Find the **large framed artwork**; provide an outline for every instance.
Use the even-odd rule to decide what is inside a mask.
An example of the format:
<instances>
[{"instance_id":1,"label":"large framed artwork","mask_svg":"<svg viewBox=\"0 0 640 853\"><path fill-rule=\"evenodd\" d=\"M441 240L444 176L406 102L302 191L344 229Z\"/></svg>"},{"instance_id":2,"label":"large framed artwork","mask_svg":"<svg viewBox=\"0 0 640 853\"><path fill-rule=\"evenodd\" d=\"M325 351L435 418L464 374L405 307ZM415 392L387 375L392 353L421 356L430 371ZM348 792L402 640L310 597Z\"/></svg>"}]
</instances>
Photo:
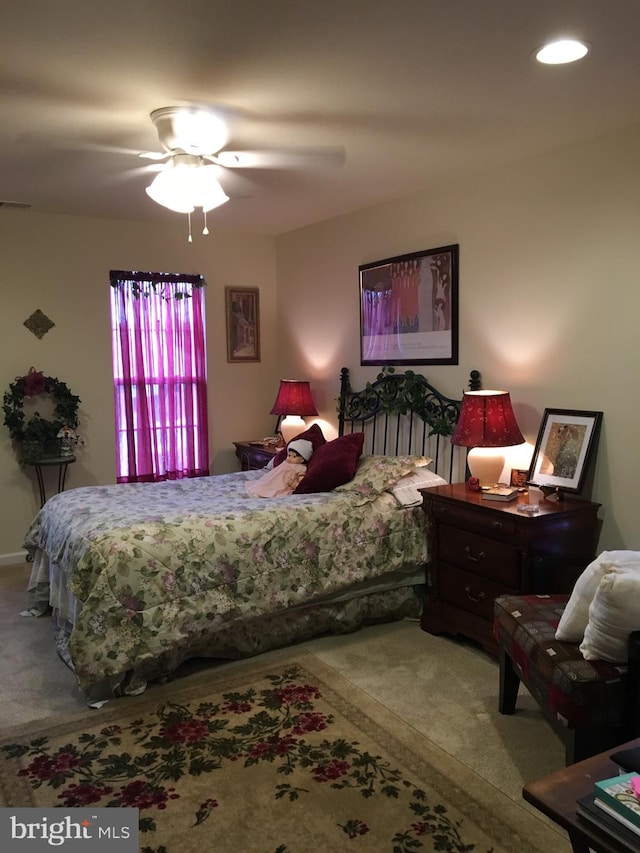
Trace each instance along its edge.
<instances>
[{"instance_id":1,"label":"large framed artwork","mask_svg":"<svg viewBox=\"0 0 640 853\"><path fill-rule=\"evenodd\" d=\"M260 362L259 296L259 288L238 288L226 287L225 292L226 314L227 350L227 362Z\"/></svg>"},{"instance_id":2,"label":"large framed artwork","mask_svg":"<svg viewBox=\"0 0 640 853\"><path fill-rule=\"evenodd\" d=\"M359 266L361 365L406 365L429 364L451 365L458 364L458 289L459 245L456 244L394 257Z\"/></svg>"},{"instance_id":3,"label":"large framed artwork","mask_svg":"<svg viewBox=\"0 0 640 853\"><path fill-rule=\"evenodd\" d=\"M527 478L528 483L539 487L545 492L560 492L581 493L595 458L602 416L602 412L557 409L545 409Z\"/></svg>"}]
</instances>

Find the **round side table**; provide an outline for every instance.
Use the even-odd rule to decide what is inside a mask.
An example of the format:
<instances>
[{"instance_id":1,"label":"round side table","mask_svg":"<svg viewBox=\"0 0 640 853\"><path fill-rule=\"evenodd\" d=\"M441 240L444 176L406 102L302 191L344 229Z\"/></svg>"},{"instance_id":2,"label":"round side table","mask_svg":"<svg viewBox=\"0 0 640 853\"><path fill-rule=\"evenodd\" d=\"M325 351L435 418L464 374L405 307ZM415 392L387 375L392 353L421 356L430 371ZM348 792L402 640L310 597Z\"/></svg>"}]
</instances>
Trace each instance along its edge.
<instances>
[{"instance_id":1,"label":"round side table","mask_svg":"<svg viewBox=\"0 0 640 853\"><path fill-rule=\"evenodd\" d=\"M43 472L43 468L53 467L58 466L58 479L57 492L60 493L64 490L65 481L68 465L76 461L76 457L72 455L43 459L31 464L35 468L39 490L40 498L40 506L42 507L46 501L46 493Z\"/></svg>"}]
</instances>

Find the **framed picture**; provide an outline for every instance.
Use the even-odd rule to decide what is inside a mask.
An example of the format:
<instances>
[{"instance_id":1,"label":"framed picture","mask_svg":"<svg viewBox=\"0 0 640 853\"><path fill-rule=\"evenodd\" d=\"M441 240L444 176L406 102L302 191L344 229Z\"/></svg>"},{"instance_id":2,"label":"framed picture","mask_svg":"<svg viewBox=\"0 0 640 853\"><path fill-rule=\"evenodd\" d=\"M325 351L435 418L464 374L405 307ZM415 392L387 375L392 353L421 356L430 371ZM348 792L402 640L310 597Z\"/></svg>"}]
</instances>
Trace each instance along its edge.
<instances>
[{"instance_id":1,"label":"framed picture","mask_svg":"<svg viewBox=\"0 0 640 853\"><path fill-rule=\"evenodd\" d=\"M226 311L227 362L260 362L259 298L259 288L236 288L226 287L225 291Z\"/></svg>"},{"instance_id":2,"label":"framed picture","mask_svg":"<svg viewBox=\"0 0 640 853\"><path fill-rule=\"evenodd\" d=\"M511 469L510 482L510 486L517 488L526 488L528 479L528 469Z\"/></svg>"},{"instance_id":3,"label":"framed picture","mask_svg":"<svg viewBox=\"0 0 640 853\"><path fill-rule=\"evenodd\" d=\"M551 489L560 492L580 493L583 489L588 471L595 458L602 416L602 412L581 411L557 409L545 409L527 478L528 483L546 490Z\"/></svg>"},{"instance_id":4,"label":"framed picture","mask_svg":"<svg viewBox=\"0 0 640 853\"><path fill-rule=\"evenodd\" d=\"M359 266L361 365L375 365L458 364L458 282L459 248L457 244L399 256Z\"/></svg>"}]
</instances>

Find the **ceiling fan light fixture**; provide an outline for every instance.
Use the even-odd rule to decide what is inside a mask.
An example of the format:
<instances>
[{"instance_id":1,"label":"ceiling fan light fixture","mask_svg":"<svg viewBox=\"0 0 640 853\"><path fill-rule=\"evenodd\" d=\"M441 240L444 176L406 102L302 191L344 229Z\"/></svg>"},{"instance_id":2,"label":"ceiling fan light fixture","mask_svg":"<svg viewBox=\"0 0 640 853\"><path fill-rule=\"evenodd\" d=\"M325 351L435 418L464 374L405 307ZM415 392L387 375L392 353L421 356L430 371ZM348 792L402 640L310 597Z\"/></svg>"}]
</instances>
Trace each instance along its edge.
<instances>
[{"instance_id":1,"label":"ceiling fan light fixture","mask_svg":"<svg viewBox=\"0 0 640 853\"><path fill-rule=\"evenodd\" d=\"M152 182L146 189L147 194L157 203L178 213L191 213L197 208L202 208L206 212L220 206L229 200L217 178L216 167L212 165L204 165L201 158L189 155L176 155L162 172L157 174Z\"/></svg>"},{"instance_id":2,"label":"ceiling fan light fixture","mask_svg":"<svg viewBox=\"0 0 640 853\"><path fill-rule=\"evenodd\" d=\"M151 118L157 130L160 143L166 151L183 151L188 154L203 156L214 154L227 143L228 133L225 123L211 111L203 108L175 107L165 107L152 111Z\"/></svg>"},{"instance_id":3,"label":"ceiling fan light fixture","mask_svg":"<svg viewBox=\"0 0 640 853\"><path fill-rule=\"evenodd\" d=\"M217 178L217 170L215 166L211 165L205 165L200 167L197 175L198 179L197 190L199 200L195 206L200 207L206 212L215 209L230 200L224 191Z\"/></svg>"},{"instance_id":4,"label":"ceiling fan light fixture","mask_svg":"<svg viewBox=\"0 0 640 853\"><path fill-rule=\"evenodd\" d=\"M170 174L167 170L158 174L150 185L146 188L146 192L153 201L175 212L182 213L190 213L195 209L191 201L187 198L182 189L182 186L173 179L166 177Z\"/></svg>"}]
</instances>

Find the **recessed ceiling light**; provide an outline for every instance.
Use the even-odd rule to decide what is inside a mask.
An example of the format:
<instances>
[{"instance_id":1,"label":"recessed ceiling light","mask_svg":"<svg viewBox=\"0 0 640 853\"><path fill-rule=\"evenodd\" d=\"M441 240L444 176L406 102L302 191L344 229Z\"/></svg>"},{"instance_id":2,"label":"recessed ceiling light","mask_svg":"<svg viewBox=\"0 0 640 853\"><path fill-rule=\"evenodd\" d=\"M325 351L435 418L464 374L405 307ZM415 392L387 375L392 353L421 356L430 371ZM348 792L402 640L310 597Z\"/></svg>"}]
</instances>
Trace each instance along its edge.
<instances>
[{"instance_id":1,"label":"recessed ceiling light","mask_svg":"<svg viewBox=\"0 0 640 853\"><path fill-rule=\"evenodd\" d=\"M563 64L573 62L582 58L588 53L588 46L584 43L576 40L568 39L563 39L548 44L539 49L535 54L537 60L545 64Z\"/></svg>"}]
</instances>

